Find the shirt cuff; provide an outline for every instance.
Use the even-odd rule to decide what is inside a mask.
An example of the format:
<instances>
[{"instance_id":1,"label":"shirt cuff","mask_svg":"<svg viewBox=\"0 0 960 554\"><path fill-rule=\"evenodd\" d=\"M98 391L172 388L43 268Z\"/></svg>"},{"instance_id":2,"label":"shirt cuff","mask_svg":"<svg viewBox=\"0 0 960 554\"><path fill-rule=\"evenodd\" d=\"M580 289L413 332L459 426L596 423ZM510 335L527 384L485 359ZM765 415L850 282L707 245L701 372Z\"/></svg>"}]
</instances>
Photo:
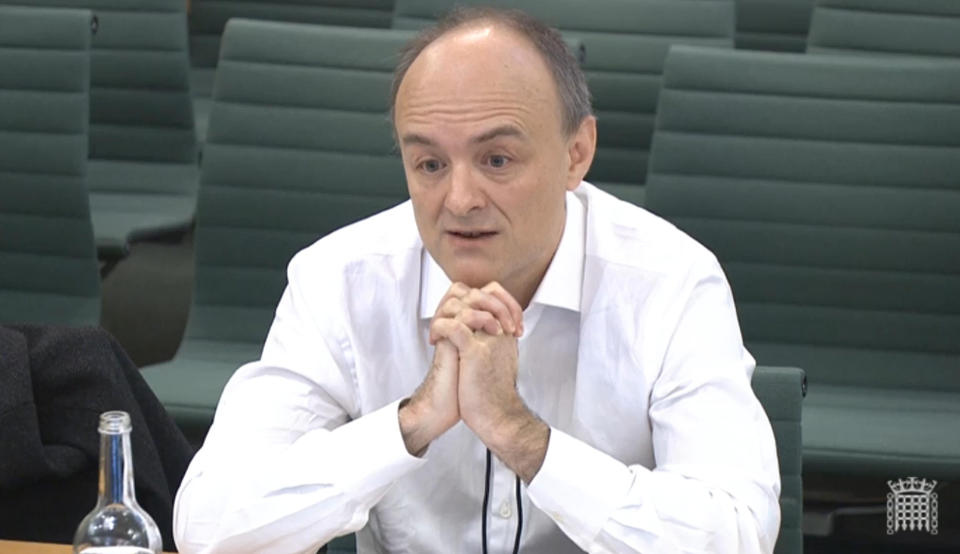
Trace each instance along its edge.
<instances>
[{"instance_id":1,"label":"shirt cuff","mask_svg":"<svg viewBox=\"0 0 960 554\"><path fill-rule=\"evenodd\" d=\"M576 542L582 547L593 542L613 512L620 507L631 488L635 475L626 465L615 458L552 427L544 462L527 489L528 495L535 505L546 513Z\"/></svg>"},{"instance_id":2,"label":"shirt cuff","mask_svg":"<svg viewBox=\"0 0 960 554\"><path fill-rule=\"evenodd\" d=\"M296 442L294 447L308 454L290 458L308 461L304 465L290 470L310 472L301 476L300 482L306 484L319 484L317 469L323 467L323 483L335 483L353 495L366 493L387 486L403 475L423 465L425 461L410 454L407 450L400 430L398 414L398 400L330 431L324 429L307 433ZM297 482L296 478L287 480L291 482Z\"/></svg>"}]
</instances>

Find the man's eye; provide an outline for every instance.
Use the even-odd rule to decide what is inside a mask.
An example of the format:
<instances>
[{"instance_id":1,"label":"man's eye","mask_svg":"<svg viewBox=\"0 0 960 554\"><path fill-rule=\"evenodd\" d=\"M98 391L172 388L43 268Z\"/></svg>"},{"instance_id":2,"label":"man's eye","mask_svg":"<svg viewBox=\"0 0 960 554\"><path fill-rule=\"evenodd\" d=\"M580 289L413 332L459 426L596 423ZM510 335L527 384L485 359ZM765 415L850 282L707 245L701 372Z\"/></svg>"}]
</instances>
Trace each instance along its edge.
<instances>
[{"instance_id":1,"label":"man's eye","mask_svg":"<svg viewBox=\"0 0 960 554\"><path fill-rule=\"evenodd\" d=\"M437 160L427 160L420 163L420 168L424 171L428 173L433 173L442 169L442 164Z\"/></svg>"},{"instance_id":2,"label":"man's eye","mask_svg":"<svg viewBox=\"0 0 960 554\"><path fill-rule=\"evenodd\" d=\"M491 167L496 168L503 168L507 164L509 160L506 156L500 155L493 155L488 158L488 162Z\"/></svg>"}]
</instances>

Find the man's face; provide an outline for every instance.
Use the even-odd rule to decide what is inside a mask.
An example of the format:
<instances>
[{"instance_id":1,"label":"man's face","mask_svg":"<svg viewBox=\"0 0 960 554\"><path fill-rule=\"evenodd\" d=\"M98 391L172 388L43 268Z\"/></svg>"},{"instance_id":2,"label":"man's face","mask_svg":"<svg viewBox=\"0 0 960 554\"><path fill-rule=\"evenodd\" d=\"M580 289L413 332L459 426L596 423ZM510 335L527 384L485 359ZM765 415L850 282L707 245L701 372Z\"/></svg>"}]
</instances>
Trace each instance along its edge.
<instances>
[{"instance_id":1,"label":"man's face","mask_svg":"<svg viewBox=\"0 0 960 554\"><path fill-rule=\"evenodd\" d=\"M535 291L559 243L565 220L565 191L575 189L592 161L595 124L591 117L572 138L564 132L556 86L546 64L531 44L510 30L490 24L480 24L450 32L427 47L411 65L399 89L395 109L395 124L418 228L426 248L450 278L478 288L497 280L525 306Z\"/></svg>"}]
</instances>

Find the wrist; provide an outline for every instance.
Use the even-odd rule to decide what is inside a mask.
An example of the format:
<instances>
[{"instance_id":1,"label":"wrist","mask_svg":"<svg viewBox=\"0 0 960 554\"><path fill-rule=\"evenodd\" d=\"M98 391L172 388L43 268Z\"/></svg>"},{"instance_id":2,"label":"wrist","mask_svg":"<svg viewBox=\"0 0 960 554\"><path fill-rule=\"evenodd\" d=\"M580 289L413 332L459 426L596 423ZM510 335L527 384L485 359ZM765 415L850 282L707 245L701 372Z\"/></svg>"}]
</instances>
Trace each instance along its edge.
<instances>
[{"instance_id":1,"label":"wrist","mask_svg":"<svg viewBox=\"0 0 960 554\"><path fill-rule=\"evenodd\" d=\"M488 435L488 439L484 441L491 450L526 483L530 483L542 465L545 458L550 434L550 427L535 414L523 405L523 411L512 416L506 420L496 429Z\"/></svg>"},{"instance_id":2,"label":"wrist","mask_svg":"<svg viewBox=\"0 0 960 554\"><path fill-rule=\"evenodd\" d=\"M496 451L509 448L516 443L523 430L529 426L536 417L517 396L517 402L512 402L501 411L491 417L486 417L478 426L477 434L492 450Z\"/></svg>"},{"instance_id":3,"label":"wrist","mask_svg":"<svg viewBox=\"0 0 960 554\"><path fill-rule=\"evenodd\" d=\"M425 452L430 443L434 437L430 433L425 424L426 418L424 418L417 406L410 397L400 402L398 410L398 418L401 434L405 445L409 453L414 456L421 457Z\"/></svg>"}]
</instances>

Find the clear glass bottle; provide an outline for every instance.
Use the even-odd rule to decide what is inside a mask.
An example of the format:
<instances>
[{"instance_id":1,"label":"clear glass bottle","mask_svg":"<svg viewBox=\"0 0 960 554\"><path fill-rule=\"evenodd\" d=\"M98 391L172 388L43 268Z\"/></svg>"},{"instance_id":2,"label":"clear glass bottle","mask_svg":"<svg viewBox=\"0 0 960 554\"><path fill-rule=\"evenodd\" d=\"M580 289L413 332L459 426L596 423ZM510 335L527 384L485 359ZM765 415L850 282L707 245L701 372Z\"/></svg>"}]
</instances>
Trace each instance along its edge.
<instances>
[{"instance_id":1,"label":"clear glass bottle","mask_svg":"<svg viewBox=\"0 0 960 554\"><path fill-rule=\"evenodd\" d=\"M74 537L73 550L74 554L160 554L162 547L162 542L158 528L148 513L139 506L135 499L133 465L130 439L131 425L130 415L122 411L111 411L102 413L99 421L100 447L98 501L94 508L81 522Z\"/></svg>"}]
</instances>

